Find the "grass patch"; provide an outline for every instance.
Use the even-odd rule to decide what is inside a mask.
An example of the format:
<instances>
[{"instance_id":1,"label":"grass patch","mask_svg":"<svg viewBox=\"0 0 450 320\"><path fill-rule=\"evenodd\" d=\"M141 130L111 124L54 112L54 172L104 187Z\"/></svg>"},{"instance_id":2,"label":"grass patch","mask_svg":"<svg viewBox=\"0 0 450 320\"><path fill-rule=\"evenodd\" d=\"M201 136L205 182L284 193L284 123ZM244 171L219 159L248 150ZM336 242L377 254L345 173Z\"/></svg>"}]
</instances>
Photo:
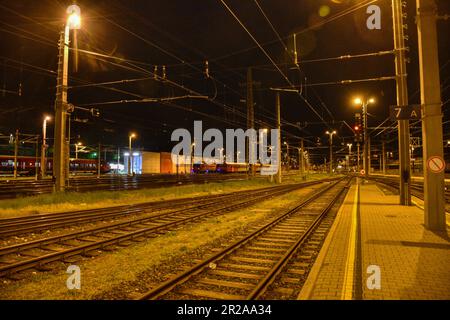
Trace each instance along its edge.
<instances>
[{"instance_id":1,"label":"grass patch","mask_svg":"<svg viewBox=\"0 0 450 320\"><path fill-rule=\"evenodd\" d=\"M226 181L219 183L212 183L193 185L185 185L161 188L149 189L144 189L129 191L99 191L79 193L73 192L50 194L4 200L0 201L0 218L15 216L30 215L44 213L61 212L75 210L96 208L153 201L158 201L184 197L190 197L204 195L208 195L269 186L272 184L266 180L258 179L259 180L239 181Z\"/></svg>"},{"instance_id":2,"label":"grass patch","mask_svg":"<svg viewBox=\"0 0 450 320\"><path fill-rule=\"evenodd\" d=\"M99 208L119 205L134 204L145 202L168 200L178 198L217 194L242 190L266 187L275 184L265 179L253 179L255 180L217 182L193 185L185 185L151 189L144 189L129 191L99 191L78 193L72 192L41 195L0 201L0 218L5 218L17 216L32 215L43 213L49 213L88 209ZM283 183L294 183L303 181L299 175L290 175L288 179L284 179ZM306 180L315 180L325 178L329 175L323 174L309 174Z\"/></svg>"},{"instance_id":3,"label":"grass patch","mask_svg":"<svg viewBox=\"0 0 450 320\"><path fill-rule=\"evenodd\" d=\"M208 219L201 222L138 244L109 253L104 253L98 257L91 260L86 260L80 263L81 273L81 290L68 290L65 285L68 276L65 272L65 267L61 265L61 270L50 273L37 273L27 280L22 280L6 284L0 284L0 299L91 299L106 292L113 292L118 288L122 288L122 284L127 284L126 295L136 296L138 288L129 285L138 279L139 275L159 265L164 264L173 259L187 254L232 232L264 218L281 208L291 207L307 194L310 188L305 188L268 201L262 202L257 205L221 216ZM165 274L153 274L152 276L158 279L162 278Z\"/></svg>"}]
</instances>

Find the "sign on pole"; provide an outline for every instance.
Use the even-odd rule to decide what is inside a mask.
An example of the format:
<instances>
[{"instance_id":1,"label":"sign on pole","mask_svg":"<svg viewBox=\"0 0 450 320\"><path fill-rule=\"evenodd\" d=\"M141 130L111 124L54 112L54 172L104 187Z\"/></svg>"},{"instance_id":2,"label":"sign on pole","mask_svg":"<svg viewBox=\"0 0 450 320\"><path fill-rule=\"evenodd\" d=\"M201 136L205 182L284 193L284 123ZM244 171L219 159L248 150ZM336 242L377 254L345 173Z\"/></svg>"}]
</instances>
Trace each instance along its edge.
<instances>
[{"instance_id":1,"label":"sign on pole","mask_svg":"<svg viewBox=\"0 0 450 320\"><path fill-rule=\"evenodd\" d=\"M397 121L400 120L420 120L421 118L421 106L419 105L407 105L405 106L390 106L390 118Z\"/></svg>"},{"instance_id":2,"label":"sign on pole","mask_svg":"<svg viewBox=\"0 0 450 320\"><path fill-rule=\"evenodd\" d=\"M427 161L427 166L429 170L433 173L441 173L445 168L445 163L444 159L438 156L431 156Z\"/></svg>"}]
</instances>

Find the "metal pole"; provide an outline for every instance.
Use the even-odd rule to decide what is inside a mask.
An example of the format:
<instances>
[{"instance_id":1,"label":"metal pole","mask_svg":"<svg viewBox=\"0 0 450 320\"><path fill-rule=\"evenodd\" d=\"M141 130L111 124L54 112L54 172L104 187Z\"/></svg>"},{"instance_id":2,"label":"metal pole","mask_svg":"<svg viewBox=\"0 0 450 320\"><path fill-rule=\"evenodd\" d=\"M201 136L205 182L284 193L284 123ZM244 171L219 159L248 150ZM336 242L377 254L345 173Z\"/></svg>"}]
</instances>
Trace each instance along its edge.
<instances>
[{"instance_id":1,"label":"metal pole","mask_svg":"<svg viewBox=\"0 0 450 320\"><path fill-rule=\"evenodd\" d=\"M371 153L371 140L370 136L368 136L367 147L367 164L368 168L367 175L369 175L371 171L371 158L372 160Z\"/></svg>"},{"instance_id":2,"label":"metal pole","mask_svg":"<svg viewBox=\"0 0 450 320\"><path fill-rule=\"evenodd\" d=\"M46 174L46 135L47 119L44 119L43 124L42 135L43 139L42 139L41 158L40 168L41 170L41 178L44 178Z\"/></svg>"},{"instance_id":3,"label":"metal pole","mask_svg":"<svg viewBox=\"0 0 450 320\"><path fill-rule=\"evenodd\" d=\"M120 147L118 147L117 152L117 170L116 168L117 174L119 174L120 158Z\"/></svg>"},{"instance_id":4,"label":"metal pole","mask_svg":"<svg viewBox=\"0 0 450 320\"><path fill-rule=\"evenodd\" d=\"M300 159L301 163L301 172L302 180L306 180L304 179L306 178L304 174L305 170L305 166L304 151L304 141L305 140L301 139L301 149L300 155L301 155Z\"/></svg>"},{"instance_id":5,"label":"metal pole","mask_svg":"<svg viewBox=\"0 0 450 320\"><path fill-rule=\"evenodd\" d=\"M37 134L36 138L35 155L35 180L38 180L38 172L39 174L38 168L39 150L39 137Z\"/></svg>"},{"instance_id":6,"label":"metal pole","mask_svg":"<svg viewBox=\"0 0 450 320\"><path fill-rule=\"evenodd\" d=\"M57 192L64 191L66 181L65 177L66 141L66 125L67 103L67 82L69 50L69 26L65 25L65 31L60 35L59 48L58 73L57 82L57 88L55 106L55 128L54 141L53 164L53 174L55 178L55 191Z\"/></svg>"},{"instance_id":7,"label":"metal pole","mask_svg":"<svg viewBox=\"0 0 450 320\"><path fill-rule=\"evenodd\" d=\"M349 148L349 152L348 161L347 166L348 164L348 171L350 171L351 165L351 160L352 152L351 154L352 144L348 144Z\"/></svg>"},{"instance_id":8,"label":"metal pole","mask_svg":"<svg viewBox=\"0 0 450 320\"><path fill-rule=\"evenodd\" d=\"M248 67L247 72L247 97L246 101L247 105L247 129L254 129L254 107L253 90L252 69ZM252 155L250 155L250 152L253 152L254 142L252 138L249 138L246 145L247 149L247 153L246 157L249 164L249 172L251 176L254 176L254 170L255 168L252 163L251 165L249 160Z\"/></svg>"},{"instance_id":9,"label":"metal pole","mask_svg":"<svg viewBox=\"0 0 450 320\"><path fill-rule=\"evenodd\" d=\"M358 141L357 146L357 172L359 175L360 169L360 144Z\"/></svg>"},{"instance_id":10,"label":"metal pole","mask_svg":"<svg viewBox=\"0 0 450 320\"><path fill-rule=\"evenodd\" d=\"M444 190L445 186L444 175L444 169L440 172L431 172L429 165L436 167L436 165L431 163L431 157L440 157L442 160L442 166L445 167L443 153L443 129L442 120L440 82L438 55L436 22L437 14L437 8L434 0L417 0L417 17L420 72L421 103L422 105L422 125L424 173L424 189L425 225L427 229L439 231L446 231L445 196Z\"/></svg>"},{"instance_id":11,"label":"metal pole","mask_svg":"<svg viewBox=\"0 0 450 320\"><path fill-rule=\"evenodd\" d=\"M290 144L286 143L287 153L287 160L286 158L287 162L287 172L289 172L290 168L290 162L289 149L289 145Z\"/></svg>"},{"instance_id":12,"label":"metal pole","mask_svg":"<svg viewBox=\"0 0 450 320\"><path fill-rule=\"evenodd\" d=\"M382 172L385 176L386 172L386 154L385 145L385 141L383 141L382 144Z\"/></svg>"},{"instance_id":13,"label":"metal pole","mask_svg":"<svg viewBox=\"0 0 450 320\"><path fill-rule=\"evenodd\" d=\"M16 129L14 145L14 179L17 179L18 169L18 156L19 138L19 131L20 130Z\"/></svg>"},{"instance_id":14,"label":"metal pole","mask_svg":"<svg viewBox=\"0 0 450 320\"><path fill-rule=\"evenodd\" d=\"M101 170L100 171L101 161L101 145L99 142L98 149L98 155L97 159L98 157L97 168L97 178L100 178Z\"/></svg>"},{"instance_id":15,"label":"metal pole","mask_svg":"<svg viewBox=\"0 0 450 320\"><path fill-rule=\"evenodd\" d=\"M132 149L131 142L132 138L130 134L129 139L129 149L128 164L128 168L127 169L129 177L131 174L131 157Z\"/></svg>"},{"instance_id":16,"label":"metal pole","mask_svg":"<svg viewBox=\"0 0 450 320\"><path fill-rule=\"evenodd\" d=\"M191 155L190 166L190 173L193 173L193 169L194 155L194 146L196 145L192 145Z\"/></svg>"},{"instance_id":17,"label":"metal pole","mask_svg":"<svg viewBox=\"0 0 450 320\"><path fill-rule=\"evenodd\" d=\"M280 107L281 109L280 102L280 94L277 90L276 95L276 104L277 124L277 128L279 133L278 136L277 154L278 164L277 178L277 183L281 184L282 180L281 163L281 116Z\"/></svg>"},{"instance_id":18,"label":"metal pole","mask_svg":"<svg viewBox=\"0 0 450 320\"><path fill-rule=\"evenodd\" d=\"M363 162L364 176L367 178L369 174L370 165L369 162L369 148L368 141L369 143L368 131L367 126L368 128L368 120L367 115L368 101L364 101L363 104L363 117L364 135L363 156Z\"/></svg>"},{"instance_id":19,"label":"metal pole","mask_svg":"<svg viewBox=\"0 0 450 320\"><path fill-rule=\"evenodd\" d=\"M67 133L66 147L65 166L66 169L65 173L65 177L67 182L67 186L69 186L70 170L70 159L71 147L70 143L71 137L71 113L68 113ZM74 168L75 170L75 166L74 164Z\"/></svg>"},{"instance_id":20,"label":"metal pole","mask_svg":"<svg viewBox=\"0 0 450 320\"><path fill-rule=\"evenodd\" d=\"M330 141L329 139L330 145L330 174L334 173L333 172L333 164L332 166L333 161L332 150L333 137L333 133L331 133L330 136Z\"/></svg>"},{"instance_id":21,"label":"metal pole","mask_svg":"<svg viewBox=\"0 0 450 320\"><path fill-rule=\"evenodd\" d=\"M405 41L403 31L404 27L403 23L402 0L392 0L394 38L395 60L396 77L397 107L408 106L407 75L405 55ZM409 129L409 120L399 120L398 125L399 155L400 177L400 205L411 205L411 193L410 189L411 185L410 158L409 153L410 134Z\"/></svg>"}]
</instances>

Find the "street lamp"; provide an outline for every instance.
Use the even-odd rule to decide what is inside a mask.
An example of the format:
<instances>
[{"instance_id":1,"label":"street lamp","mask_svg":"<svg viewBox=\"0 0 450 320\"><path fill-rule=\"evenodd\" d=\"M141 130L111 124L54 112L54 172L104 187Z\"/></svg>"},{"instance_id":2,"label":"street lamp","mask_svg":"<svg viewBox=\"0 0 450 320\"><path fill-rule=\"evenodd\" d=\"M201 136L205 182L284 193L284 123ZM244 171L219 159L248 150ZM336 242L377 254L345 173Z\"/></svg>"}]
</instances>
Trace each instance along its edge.
<instances>
[{"instance_id":1,"label":"street lamp","mask_svg":"<svg viewBox=\"0 0 450 320\"><path fill-rule=\"evenodd\" d=\"M41 178L44 178L46 175L46 148L47 150L46 140L47 122L51 120L51 117L47 115L45 116L44 117L42 131L43 136L42 134L43 140L42 139L41 158Z\"/></svg>"},{"instance_id":2,"label":"street lamp","mask_svg":"<svg viewBox=\"0 0 450 320\"><path fill-rule=\"evenodd\" d=\"M289 150L289 145L286 141L282 144L286 145L287 152L286 156L287 164L287 171L289 171L290 165Z\"/></svg>"},{"instance_id":3,"label":"street lamp","mask_svg":"<svg viewBox=\"0 0 450 320\"><path fill-rule=\"evenodd\" d=\"M219 153L219 157L220 161L219 163L223 163L224 158L223 154L224 150L224 148L218 148Z\"/></svg>"},{"instance_id":4,"label":"street lamp","mask_svg":"<svg viewBox=\"0 0 450 320\"><path fill-rule=\"evenodd\" d=\"M76 155L75 159L78 159L79 146L80 147L83 145L81 144L83 143L79 142L75 144L75 157Z\"/></svg>"},{"instance_id":5,"label":"street lamp","mask_svg":"<svg viewBox=\"0 0 450 320\"><path fill-rule=\"evenodd\" d=\"M369 173L370 164L369 161L368 139L369 139L367 130L368 124L367 113L368 113L367 109L369 104L373 104L375 103L375 99L374 98L364 99L358 97L354 99L354 104L357 106L362 106L363 116L363 123L364 131L363 133L364 137L364 141L363 154L364 152L363 161L363 167L365 176L368 177Z\"/></svg>"},{"instance_id":6,"label":"street lamp","mask_svg":"<svg viewBox=\"0 0 450 320\"><path fill-rule=\"evenodd\" d=\"M196 144L194 141L191 145L191 155L190 168L190 172L193 173L194 156L194 149Z\"/></svg>"},{"instance_id":7,"label":"street lamp","mask_svg":"<svg viewBox=\"0 0 450 320\"><path fill-rule=\"evenodd\" d=\"M132 173L131 167L132 165L131 159L132 155L132 139L137 137L135 133L131 133L129 136L129 148L128 165L128 175L131 175Z\"/></svg>"},{"instance_id":8,"label":"street lamp","mask_svg":"<svg viewBox=\"0 0 450 320\"><path fill-rule=\"evenodd\" d=\"M53 174L55 178L55 192L64 191L66 184L66 180L68 173L67 166L67 158L66 123L66 119L69 108L67 101L68 75L69 47L69 42L70 30L75 30L81 28L81 23L80 8L76 5L71 5L66 9L67 19L64 28L64 32L61 34L59 42L59 56L57 78L57 88L55 106L55 118L54 141L53 164Z\"/></svg>"},{"instance_id":9,"label":"street lamp","mask_svg":"<svg viewBox=\"0 0 450 320\"><path fill-rule=\"evenodd\" d=\"M333 162L332 151L333 135L337 134L338 133L334 130L332 131L326 131L326 134L329 135L330 154L330 174L334 173L333 172Z\"/></svg>"},{"instance_id":10,"label":"street lamp","mask_svg":"<svg viewBox=\"0 0 450 320\"><path fill-rule=\"evenodd\" d=\"M347 145L349 149L349 155L348 166L348 170L350 170L350 166L351 156L352 143L347 143Z\"/></svg>"}]
</instances>

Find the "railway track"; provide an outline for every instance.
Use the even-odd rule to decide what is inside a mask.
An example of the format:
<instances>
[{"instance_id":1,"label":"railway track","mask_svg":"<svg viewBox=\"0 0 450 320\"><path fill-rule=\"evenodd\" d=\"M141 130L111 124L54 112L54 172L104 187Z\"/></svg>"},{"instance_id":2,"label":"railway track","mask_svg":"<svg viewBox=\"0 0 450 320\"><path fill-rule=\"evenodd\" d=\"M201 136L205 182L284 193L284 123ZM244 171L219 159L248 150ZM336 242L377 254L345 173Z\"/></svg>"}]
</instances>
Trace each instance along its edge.
<instances>
[{"instance_id":1,"label":"railway track","mask_svg":"<svg viewBox=\"0 0 450 320\"><path fill-rule=\"evenodd\" d=\"M247 174L205 174L201 175L181 175L177 177L176 175L164 175L136 176L132 177L126 176L103 176L99 178L71 178L66 191L79 192L85 192L102 190L107 191L135 190L145 188L155 188L171 186L183 184L200 184L210 182L232 180L247 180ZM25 180L12 180L0 182L0 199L6 199L50 193L53 191L53 182L49 179L35 181Z\"/></svg>"},{"instance_id":2,"label":"railway track","mask_svg":"<svg viewBox=\"0 0 450 320\"><path fill-rule=\"evenodd\" d=\"M276 197L306 186L323 183L323 181L314 181L314 182L268 188L251 192L237 193L223 197L217 197L208 202L195 204L187 208L161 213L74 232L13 245L0 248L0 277L9 276L21 271L33 268L41 270L51 269L48 264L56 261L73 262L73 258L78 259L82 256L94 256L98 254L98 250L108 251L113 250L118 246L127 246L135 242L143 241L147 238L155 237L168 231L176 229L184 225L210 217L224 214L239 209L244 208L265 200Z\"/></svg>"},{"instance_id":3,"label":"railway track","mask_svg":"<svg viewBox=\"0 0 450 320\"><path fill-rule=\"evenodd\" d=\"M395 190L397 193L399 189L398 183L398 179L383 178L369 177L369 180L372 180L376 182L384 185L391 189ZM412 182L411 185L411 194L417 198L418 198L423 201L424 199L424 188L423 183L417 182ZM445 189L445 198L447 206L448 208L450 205L450 186L446 184Z\"/></svg>"},{"instance_id":4,"label":"railway track","mask_svg":"<svg viewBox=\"0 0 450 320\"><path fill-rule=\"evenodd\" d=\"M12 218L0 219L0 239L10 236L15 236L32 232L44 231L92 222L108 220L108 221L125 217L125 218L172 209L173 210L165 213L167 215L206 204L214 204L237 196L242 197L242 196L255 194L256 191L260 192L264 192L268 190L277 190L272 187L268 187L255 190L249 190L217 195L188 198L151 202L132 205L126 205L86 210L81 210L68 212L54 213ZM303 185L306 186L311 185L308 183Z\"/></svg>"},{"instance_id":5,"label":"railway track","mask_svg":"<svg viewBox=\"0 0 450 320\"><path fill-rule=\"evenodd\" d=\"M148 299L227 299L240 300L245 299L276 298L292 299L300 290L308 268L312 263L312 257L318 250L333 219L329 214L339 200L348 189L350 179L342 179L318 191L292 209L283 213L268 223L219 252L157 286L140 297L141 300Z\"/></svg>"}]
</instances>

